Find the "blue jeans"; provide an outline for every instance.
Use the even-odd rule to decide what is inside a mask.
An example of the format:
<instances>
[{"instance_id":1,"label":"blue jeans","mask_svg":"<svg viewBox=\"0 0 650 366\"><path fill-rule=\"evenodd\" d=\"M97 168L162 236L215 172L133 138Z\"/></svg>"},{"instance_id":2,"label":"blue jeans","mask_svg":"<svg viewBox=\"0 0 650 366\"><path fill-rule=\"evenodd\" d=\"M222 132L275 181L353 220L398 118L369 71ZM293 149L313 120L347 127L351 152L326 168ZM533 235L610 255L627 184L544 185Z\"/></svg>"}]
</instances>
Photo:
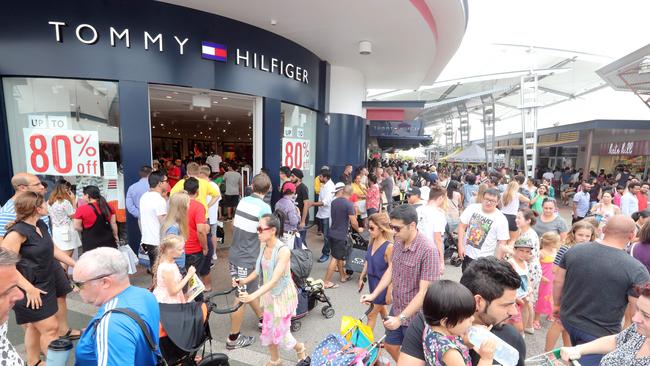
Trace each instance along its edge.
<instances>
[{"instance_id":1,"label":"blue jeans","mask_svg":"<svg viewBox=\"0 0 650 366\"><path fill-rule=\"evenodd\" d=\"M573 346L584 344L599 338L579 329L574 327L570 325L566 322L562 321L564 327L570 337L572 347ZM578 360L581 366L599 366L601 360L604 355L596 354L589 355L585 355Z\"/></svg>"},{"instance_id":2,"label":"blue jeans","mask_svg":"<svg viewBox=\"0 0 650 366\"><path fill-rule=\"evenodd\" d=\"M306 230L301 230L299 231L300 237L301 240L304 245L307 246L306 238L307 236L307 230L305 229Z\"/></svg>"},{"instance_id":3,"label":"blue jeans","mask_svg":"<svg viewBox=\"0 0 650 366\"><path fill-rule=\"evenodd\" d=\"M323 256L324 255L330 256L330 245L328 237L329 229L329 218L325 218L327 219L318 219L322 221L323 229L323 238L324 242L322 252Z\"/></svg>"}]
</instances>

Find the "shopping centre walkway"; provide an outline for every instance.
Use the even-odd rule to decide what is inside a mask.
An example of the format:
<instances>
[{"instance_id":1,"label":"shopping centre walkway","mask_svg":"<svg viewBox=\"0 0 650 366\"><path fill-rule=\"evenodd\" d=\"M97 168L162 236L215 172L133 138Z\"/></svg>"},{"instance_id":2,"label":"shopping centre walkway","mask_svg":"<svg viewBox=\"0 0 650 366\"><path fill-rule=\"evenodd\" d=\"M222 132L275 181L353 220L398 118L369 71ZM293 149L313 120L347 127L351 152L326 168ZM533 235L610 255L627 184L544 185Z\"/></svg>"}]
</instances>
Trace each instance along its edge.
<instances>
[{"instance_id":1,"label":"shopping centre walkway","mask_svg":"<svg viewBox=\"0 0 650 366\"><path fill-rule=\"evenodd\" d=\"M317 305L302 321L302 328L293 335L300 341L306 343L308 352L312 352L314 348L328 333L338 332L342 315L348 315L358 317L366 310L359 302L359 295L357 288L358 275L355 274L353 280L341 285L338 289L326 290L337 313L333 319L325 319L321 314L322 304ZM212 314L210 321L211 330L214 337L212 352L225 352L231 359L231 365L236 366L246 365L257 366L262 365L269 359L267 348L261 346L258 339L255 344L247 348L230 351L225 351L225 338L229 331L230 322L227 316ZM68 296L69 318L72 327L79 328L85 327L96 310L94 306L82 303L77 293L73 293ZM227 249L223 249L218 252L219 257L212 272L216 290L225 289L230 286L230 279L227 271L228 265L227 259L228 253ZM536 335L526 336L527 352L528 357L538 354L543 352L546 331L548 323L544 329L536 331ZM24 357L23 334L22 329L16 325L12 311L9 323L9 338L16 347ZM252 311L248 311L241 332L248 335L258 335L257 321L253 315ZM323 244L322 236L317 236L314 226L308 234L308 242L317 259ZM460 268L447 265L443 278L459 281L461 274ZM139 271L132 279L132 284L144 287L148 285L149 277L143 271ZM315 263L312 272L312 278L324 278L326 269L326 263ZM296 364L295 354L282 351L281 355L287 365ZM564 207L560 213L570 223L570 210ZM383 334L384 329L378 325L375 330L379 335ZM221 301L217 303L223 307L225 302ZM335 275L334 280L338 280L339 276Z\"/></svg>"}]
</instances>

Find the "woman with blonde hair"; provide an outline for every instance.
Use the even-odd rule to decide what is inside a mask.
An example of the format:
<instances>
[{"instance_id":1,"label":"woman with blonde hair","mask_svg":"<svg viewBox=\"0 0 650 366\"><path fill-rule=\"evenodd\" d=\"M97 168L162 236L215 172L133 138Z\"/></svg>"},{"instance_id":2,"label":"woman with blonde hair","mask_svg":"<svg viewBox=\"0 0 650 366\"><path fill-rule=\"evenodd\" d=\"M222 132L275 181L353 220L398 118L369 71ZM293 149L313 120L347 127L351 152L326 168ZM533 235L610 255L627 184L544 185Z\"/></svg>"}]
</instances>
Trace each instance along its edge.
<instances>
[{"instance_id":1,"label":"woman with blonde hair","mask_svg":"<svg viewBox=\"0 0 650 366\"><path fill-rule=\"evenodd\" d=\"M384 213L377 213L369 216L368 229L370 236L370 242L365 258L366 262L359 279L359 293L363 289L365 282L368 281L370 293L374 291L381 279L383 275L392 265L391 259L393 250L392 238L394 233L390 227L390 220L388 214ZM386 305L391 303L389 296L391 292L390 288L378 295L373 301L374 307L372 311L368 316L368 325L374 329L378 313L382 320L388 316Z\"/></svg>"},{"instance_id":2,"label":"woman with blonde hair","mask_svg":"<svg viewBox=\"0 0 650 366\"><path fill-rule=\"evenodd\" d=\"M41 364L40 353L47 355L49 343L58 338L59 323L55 315L58 310L57 295L64 296L73 290L68 282L66 292L62 294L57 294L57 289L66 285L58 283L59 276L53 274L57 269L57 260L71 266L75 266L75 261L54 245L48 231L47 225L39 218L48 215L48 205L40 194L33 192L24 192L17 196L15 200L16 220L7 224L7 233L0 245L4 248L20 255L20 259L16 266L19 273L17 286L25 293L25 297L14 305L14 310L17 324L21 325L25 331L25 342L28 365ZM63 271L60 266L57 271Z\"/></svg>"},{"instance_id":3,"label":"woman with blonde hair","mask_svg":"<svg viewBox=\"0 0 650 366\"><path fill-rule=\"evenodd\" d=\"M188 217L187 213L190 201L190 197L184 190L171 196L169 202L168 212L161 226L161 238L164 238L169 235L178 235L183 241L187 240L189 232L188 225ZM185 253L175 259L176 262L183 270L185 266Z\"/></svg>"},{"instance_id":4,"label":"woman with blonde hair","mask_svg":"<svg viewBox=\"0 0 650 366\"><path fill-rule=\"evenodd\" d=\"M482 200L486 190L489 188L487 184L484 183L479 185L478 191L475 197L474 196L471 200L472 203L482 203Z\"/></svg>"},{"instance_id":5,"label":"woman with blonde hair","mask_svg":"<svg viewBox=\"0 0 650 366\"><path fill-rule=\"evenodd\" d=\"M73 220L75 212L74 203L71 196L68 192L68 189L65 181L59 181L55 186L48 201L49 206L48 211L49 211L52 233L52 240L57 247L71 257L75 248L81 247L81 241L78 232L74 229ZM63 268L67 270L67 265L61 263Z\"/></svg>"},{"instance_id":6,"label":"woman with blonde hair","mask_svg":"<svg viewBox=\"0 0 650 366\"><path fill-rule=\"evenodd\" d=\"M519 192L520 187L517 181L514 179L508 183L504 192L501 196L501 211L507 219L509 228L509 234L510 238L509 243L513 243L518 235L518 229L516 221L516 217L520 207L520 203L529 203L529 198Z\"/></svg>"}]
</instances>

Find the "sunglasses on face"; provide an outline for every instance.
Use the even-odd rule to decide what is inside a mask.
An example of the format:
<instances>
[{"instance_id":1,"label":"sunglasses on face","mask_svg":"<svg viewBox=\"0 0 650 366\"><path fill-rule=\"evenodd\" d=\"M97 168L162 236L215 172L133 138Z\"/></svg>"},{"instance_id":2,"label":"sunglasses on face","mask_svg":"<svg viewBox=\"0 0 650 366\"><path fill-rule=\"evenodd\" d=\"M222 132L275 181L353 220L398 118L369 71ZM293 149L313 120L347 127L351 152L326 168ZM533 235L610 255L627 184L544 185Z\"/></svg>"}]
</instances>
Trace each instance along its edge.
<instances>
[{"instance_id":1,"label":"sunglasses on face","mask_svg":"<svg viewBox=\"0 0 650 366\"><path fill-rule=\"evenodd\" d=\"M107 277L113 275L113 272L108 274L101 275L84 281L77 281L71 280L71 283L74 289L81 290L87 283Z\"/></svg>"},{"instance_id":2,"label":"sunglasses on face","mask_svg":"<svg viewBox=\"0 0 650 366\"><path fill-rule=\"evenodd\" d=\"M377 230L377 227L372 225L369 225L368 228L370 231L374 231Z\"/></svg>"},{"instance_id":3,"label":"sunglasses on face","mask_svg":"<svg viewBox=\"0 0 650 366\"><path fill-rule=\"evenodd\" d=\"M390 225L390 228L396 233L400 232L405 226L402 226Z\"/></svg>"},{"instance_id":4,"label":"sunglasses on face","mask_svg":"<svg viewBox=\"0 0 650 366\"><path fill-rule=\"evenodd\" d=\"M257 232L260 234L273 228L271 227L264 228L260 226L260 227L257 228Z\"/></svg>"}]
</instances>

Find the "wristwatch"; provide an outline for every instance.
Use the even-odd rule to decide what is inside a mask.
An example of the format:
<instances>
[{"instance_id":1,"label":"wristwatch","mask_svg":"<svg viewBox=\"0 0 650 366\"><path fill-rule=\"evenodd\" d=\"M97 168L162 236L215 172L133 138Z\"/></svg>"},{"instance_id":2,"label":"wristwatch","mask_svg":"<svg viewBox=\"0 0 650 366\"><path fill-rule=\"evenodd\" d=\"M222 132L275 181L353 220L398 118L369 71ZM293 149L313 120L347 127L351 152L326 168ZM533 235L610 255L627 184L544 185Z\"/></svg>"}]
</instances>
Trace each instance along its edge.
<instances>
[{"instance_id":1,"label":"wristwatch","mask_svg":"<svg viewBox=\"0 0 650 366\"><path fill-rule=\"evenodd\" d=\"M398 318L400 321L402 325L406 322L407 318L406 314L400 313L398 317Z\"/></svg>"}]
</instances>

